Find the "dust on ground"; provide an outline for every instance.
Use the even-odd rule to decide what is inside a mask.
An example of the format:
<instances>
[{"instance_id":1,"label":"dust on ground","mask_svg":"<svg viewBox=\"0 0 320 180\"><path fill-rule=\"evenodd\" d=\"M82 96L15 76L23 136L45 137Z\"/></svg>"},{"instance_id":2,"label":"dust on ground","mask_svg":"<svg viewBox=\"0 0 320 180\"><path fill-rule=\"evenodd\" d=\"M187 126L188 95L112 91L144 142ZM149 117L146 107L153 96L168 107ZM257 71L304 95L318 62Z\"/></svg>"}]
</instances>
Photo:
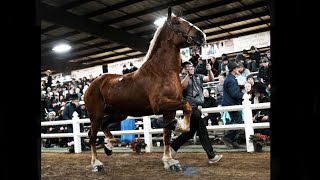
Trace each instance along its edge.
<instances>
[{"instance_id":1,"label":"dust on ground","mask_svg":"<svg viewBox=\"0 0 320 180\"><path fill-rule=\"evenodd\" d=\"M208 164L206 153L178 153L175 158L179 160L184 172L176 172L166 171L161 160L162 156L162 153L147 153L137 154L133 152L129 153L113 153L110 157L102 153L98 153L98 159L105 165L104 170L97 172L92 172L90 163L91 159L91 152L83 152L79 154L61 153L41 153L41 180L98 180L102 179L107 180L123 179L128 180L137 180L141 179L152 180L176 180L195 179L234 180L270 180L270 152L253 153L243 152L227 152L217 153L224 155L221 161L215 164L211 165Z\"/></svg>"}]
</instances>

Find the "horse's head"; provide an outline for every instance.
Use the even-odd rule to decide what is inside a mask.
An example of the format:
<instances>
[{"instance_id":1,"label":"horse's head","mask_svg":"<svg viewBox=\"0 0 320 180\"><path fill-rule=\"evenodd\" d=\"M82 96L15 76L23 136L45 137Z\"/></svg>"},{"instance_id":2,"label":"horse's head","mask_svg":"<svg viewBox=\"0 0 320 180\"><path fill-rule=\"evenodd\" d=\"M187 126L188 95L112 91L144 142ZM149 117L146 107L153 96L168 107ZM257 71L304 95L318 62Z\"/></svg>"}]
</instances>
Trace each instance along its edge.
<instances>
[{"instance_id":1,"label":"horse's head","mask_svg":"<svg viewBox=\"0 0 320 180\"><path fill-rule=\"evenodd\" d=\"M170 29L174 32L174 37L172 38L175 44L179 46L184 46L190 44L200 46L206 44L206 36L204 32L197 27L191 23L182 18L172 15L171 7L169 7L168 10L168 16L166 22L166 23Z\"/></svg>"}]
</instances>

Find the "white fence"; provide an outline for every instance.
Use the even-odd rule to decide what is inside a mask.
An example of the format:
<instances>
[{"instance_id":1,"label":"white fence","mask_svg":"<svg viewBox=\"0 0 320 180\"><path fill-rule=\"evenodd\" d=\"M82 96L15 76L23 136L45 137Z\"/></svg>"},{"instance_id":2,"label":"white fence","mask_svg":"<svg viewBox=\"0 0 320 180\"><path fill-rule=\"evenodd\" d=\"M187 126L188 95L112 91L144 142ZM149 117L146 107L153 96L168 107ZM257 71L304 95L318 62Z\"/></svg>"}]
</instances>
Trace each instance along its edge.
<instances>
[{"instance_id":1,"label":"white fence","mask_svg":"<svg viewBox=\"0 0 320 180\"><path fill-rule=\"evenodd\" d=\"M250 99L245 99L241 105L230 106L207 108L203 108L202 111L204 113L214 113L228 111L243 111L244 115L244 124L218 125L207 126L207 130L227 130L244 129L245 131L246 142L247 152L253 152L254 150L253 144L249 140L250 135L254 135L254 129L261 129L270 127L269 122L259 123L253 123L252 117L252 110L259 109L266 109L270 108L270 103L251 104ZM45 122L41 122L41 126L46 126L68 124L73 124L73 133L59 133L41 134L41 138L74 137L74 145L75 153L81 153L81 137L86 137L88 136L87 132L80 132L80 123L90 123L90 119L81 119L75 114L72 120L55 121ZM143 134L146 145L146 152L153 152L152 134L156 134L163 133L163 129L151 129L151 116L145 116L143 117L131 117L135 119L143 119L143 129L135 130L111 131L112 135L137 134ZM180 116L184 113L180 110L178 110L175 116ZM101 131L96 135L100 136L104 136L103 132Z\"/></svg>"}]
</instances>

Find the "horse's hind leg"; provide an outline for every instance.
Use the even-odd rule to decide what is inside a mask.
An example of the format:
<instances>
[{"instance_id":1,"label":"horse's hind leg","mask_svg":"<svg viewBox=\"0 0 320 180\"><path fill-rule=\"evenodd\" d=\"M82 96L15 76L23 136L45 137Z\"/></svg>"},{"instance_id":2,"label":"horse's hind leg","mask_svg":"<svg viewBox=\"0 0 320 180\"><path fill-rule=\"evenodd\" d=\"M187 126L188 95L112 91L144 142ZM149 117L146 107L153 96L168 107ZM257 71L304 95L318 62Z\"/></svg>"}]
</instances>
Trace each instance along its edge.
<instances>
[{"instance_id":1,"label":"horse's hind leg","mask_svg":"<svg viewBox=\"0 0 320 180\"><path fill-rule=\"evenodd\" d=\"M91 148L92 155L91 164L93 169L91 170L94 172L100 171L103 167L103 166L102 162L97 159L96 143L97 135L98 132L100 128L102 121L103 116L102 117L93 116L95 117L90 117L91 121L91 128L88 134L89 136L89 141ZM92 120L95 119L95 121ZM100 119L101 118L101 121Z\"/></svg>"},{"instance_id":2,"label":"horse's hind leg","mask_svg":"<svg viewBox=\"0 0 320 180\"><path fill-rule=\"evenodd\" d=\"M110 111L112 112L108 112L108 115L102 126L102 131L104 132L105 136L105 145L104 150L107 155L111 155L112 153L113 146L113 142L115 142L115 138L114 137L111 133L107 126L112 122L119 122L123 120L128 116L114 110Z\"/></svg>"}]
</instances>

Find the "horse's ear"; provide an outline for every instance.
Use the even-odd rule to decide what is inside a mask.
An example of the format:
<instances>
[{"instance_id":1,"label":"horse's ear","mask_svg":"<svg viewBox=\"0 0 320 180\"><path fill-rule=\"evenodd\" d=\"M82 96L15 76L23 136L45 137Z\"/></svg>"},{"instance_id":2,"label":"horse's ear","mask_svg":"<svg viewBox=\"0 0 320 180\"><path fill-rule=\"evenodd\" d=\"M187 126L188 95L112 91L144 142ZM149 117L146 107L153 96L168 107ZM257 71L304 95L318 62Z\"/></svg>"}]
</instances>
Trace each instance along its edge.
<instances>
[{"instance_id":1,"label":"horse's ear","mask_svg":"<svg viewBox=\"0 0 320 180\"><path fill-rule=\"evenodd\" d=\"M168 15L167 20L170 21L171 21L171 18L172 10L170 5L168 8Z\"/></svg>"}]
</instances>

